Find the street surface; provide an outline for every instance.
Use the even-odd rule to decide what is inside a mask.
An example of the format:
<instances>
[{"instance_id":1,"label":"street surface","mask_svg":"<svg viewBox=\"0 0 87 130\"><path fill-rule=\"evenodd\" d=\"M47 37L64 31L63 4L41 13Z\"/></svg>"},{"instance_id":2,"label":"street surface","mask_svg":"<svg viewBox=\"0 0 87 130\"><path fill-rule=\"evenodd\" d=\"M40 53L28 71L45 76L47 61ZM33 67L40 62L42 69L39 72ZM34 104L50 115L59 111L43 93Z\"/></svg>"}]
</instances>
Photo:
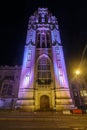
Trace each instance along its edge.
<instances>
[{"instance_id":1,"label":"street surface","mask_svg":"<svg viewBox=\"0 0 87 130\"><path fill-rule=\"evenodd\" d=\"M80 115L82 114L74 115L65 115L54 112L50 113L52 112L40 112L42 113L37 112L33 113L21 112L0 112L0 130L6 130L4 129L9 130L87 130L87 114Z\"/></svg>"}]
</instances>

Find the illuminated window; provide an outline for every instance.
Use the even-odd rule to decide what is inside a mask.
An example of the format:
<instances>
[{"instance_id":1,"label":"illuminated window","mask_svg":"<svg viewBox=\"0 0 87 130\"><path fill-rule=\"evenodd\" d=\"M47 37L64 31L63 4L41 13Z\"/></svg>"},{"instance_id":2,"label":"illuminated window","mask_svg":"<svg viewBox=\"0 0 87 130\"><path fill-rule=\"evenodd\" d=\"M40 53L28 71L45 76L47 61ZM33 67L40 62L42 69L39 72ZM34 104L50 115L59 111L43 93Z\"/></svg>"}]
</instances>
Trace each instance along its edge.
<instances>
[{"instance_id":1,"label":"illuminated window","mask_svg":"<svg viewBox=\"0 0 87 130\"><path fill-rule=\"evenodd\" d=\"M37 74L37 78L38 84L47 85L47 84L51 84L51 74L50 63L48 59L44 57L43 58L39 60L37 68L38 70Z\"/></svg>"},{"instance_id":2,"label":"illuminated window","mask_svg":"<svg viewBox=\"0 0 87 130\"><path fill-rule=\"evenodd\" d=\"M87 90L81 90L80 92L81 96L87 96Z\"/></svg>"}]
</instances>

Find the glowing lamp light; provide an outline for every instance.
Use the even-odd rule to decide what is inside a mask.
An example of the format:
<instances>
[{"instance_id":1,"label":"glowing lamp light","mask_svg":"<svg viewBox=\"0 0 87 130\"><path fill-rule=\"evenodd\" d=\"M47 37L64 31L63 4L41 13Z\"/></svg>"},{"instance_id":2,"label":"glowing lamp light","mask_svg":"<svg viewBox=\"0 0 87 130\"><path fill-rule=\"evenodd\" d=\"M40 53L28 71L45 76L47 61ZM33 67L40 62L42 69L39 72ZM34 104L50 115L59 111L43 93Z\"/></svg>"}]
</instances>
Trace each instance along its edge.
<instances>
[{"instance_id":1,"label":"glowing lamp light","mask_svg":"<svg viewBox=\"0 0 87 130\"><path fill-rule=\"evenodd\" d=\"M76 70L75 74L76 72L76 75L78 75L80 74L80 70Z\"/></svg>"}]
</instances>

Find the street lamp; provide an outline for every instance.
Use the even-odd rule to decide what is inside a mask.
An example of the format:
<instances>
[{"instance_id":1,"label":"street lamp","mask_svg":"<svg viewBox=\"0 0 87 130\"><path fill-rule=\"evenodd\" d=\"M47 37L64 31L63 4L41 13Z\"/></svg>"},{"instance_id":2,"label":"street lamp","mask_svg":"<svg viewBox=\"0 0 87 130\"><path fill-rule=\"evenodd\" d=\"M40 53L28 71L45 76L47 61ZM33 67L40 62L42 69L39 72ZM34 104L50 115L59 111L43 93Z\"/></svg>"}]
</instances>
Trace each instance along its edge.
<instances>
[{"instance_id":1,"label":"street lamp","mask_svg":"<svg viewBox=\"0 0 87 130\"><path fill-rule=\"evenodd\" d=\"M87 90L86 90L84 82L82 78L82 75L80 69L77 69L75 72L76 79L75 77L76 81L76 86L78 91L78 95L79 101L80 104L83 109L86 108L86 104L87 104L85 100L86 94L87 94Z\"/></svg>"},{"instance_id":2,"label":"street lamp","mask_svg":"<svg viewBox=\"0 0 87 130\"><path fill-rule=\"evenodd\" d=\"M79 109L82 105L82 101L80 93L80 88L81 90L80 86L81 88L81 80L80 82L81 76L81 70L82 69L78 68L74 71L74 76L72 84L73 93L75 104Z\"/></svg>"},{"instance_id":3,"label":"street lamp","mask_svg":"<svg viewBox=\"0 0 87 130\"><path fill-rule=\"evenodd\" d=\"M80 73L81 73L79 69L78 68L75 72L76 76L80 75Z\"/></svg>"}]
</instances>

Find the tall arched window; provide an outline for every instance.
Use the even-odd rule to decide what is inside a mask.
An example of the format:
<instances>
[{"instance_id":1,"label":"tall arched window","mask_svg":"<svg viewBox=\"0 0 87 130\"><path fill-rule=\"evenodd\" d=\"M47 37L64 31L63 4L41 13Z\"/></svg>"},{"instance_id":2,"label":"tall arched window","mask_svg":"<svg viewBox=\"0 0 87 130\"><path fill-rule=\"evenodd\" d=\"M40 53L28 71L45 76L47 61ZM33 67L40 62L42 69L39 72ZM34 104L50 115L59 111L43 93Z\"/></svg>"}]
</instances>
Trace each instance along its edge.
<instances>
[{"instance_id":1,"label":"tall arched window","mask_svg":"<svg viewBox=\"0 0 87 130\"><path fill-rule=\"evenodd\" d=\"M36 39L36 47L39 48L51 48L51 42L50 33L48 31L42 30L41 32L37 32Z\"/></svg>"},{"instance_id":2,"label":"tall arched window","mask_svg":"<svg viewBox=\"0 0 87 130\"><path fill-rule=\"evenodd\" d=\"M1 96L11 96L12 95L13 85L8 83L7 83L3 84L3 85L1 89Z\"/></svg>"},{"instance_id":3,"label":"tall arched window","mask_svg":"<svg viewBox=\"0 0 87 130\"><path fill-rule=\"evenodd\" d=\"M51 84L51 69L50 62L48 58L43 57L38 61L37 70L37 81L39 85L46 85L49 84L47 85Z\"/></svg>"}]
</instances>

